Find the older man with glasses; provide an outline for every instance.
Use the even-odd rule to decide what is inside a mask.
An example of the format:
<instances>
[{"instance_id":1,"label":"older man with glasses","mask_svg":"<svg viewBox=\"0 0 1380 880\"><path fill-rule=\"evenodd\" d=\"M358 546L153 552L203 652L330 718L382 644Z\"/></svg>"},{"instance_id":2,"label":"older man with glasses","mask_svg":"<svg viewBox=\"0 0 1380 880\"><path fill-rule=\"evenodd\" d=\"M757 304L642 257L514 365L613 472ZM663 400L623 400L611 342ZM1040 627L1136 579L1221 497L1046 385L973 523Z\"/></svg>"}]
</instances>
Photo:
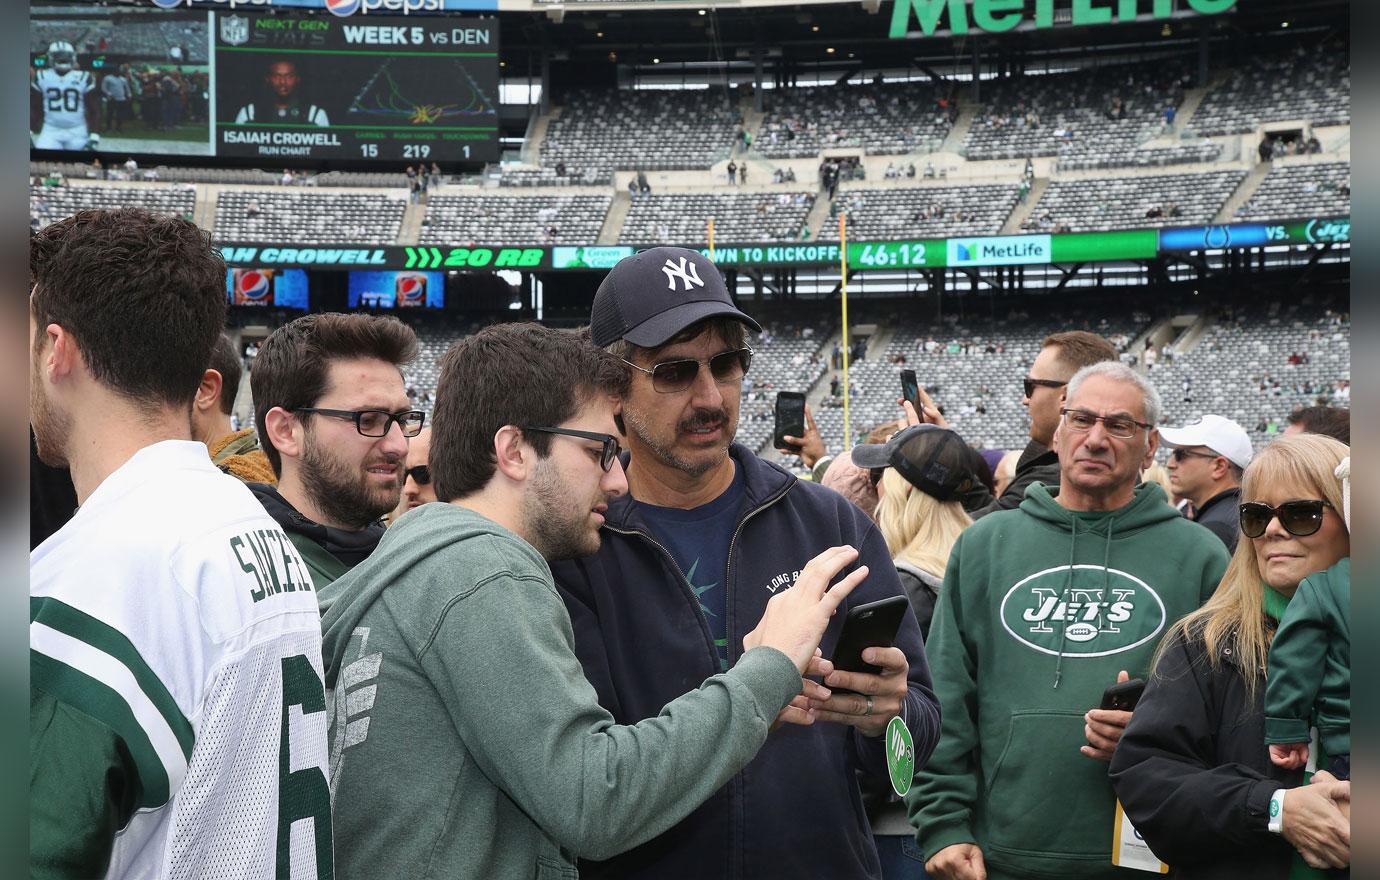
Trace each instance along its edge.
<instances>
[{"instance_id":1,"label":"older man with glasses","mask_svg":"<svg viewBox=\"0 0 1380 880\"><path fill-rule=\"evenodd\" d=\"M303 316L276 330L260 347L251 376L257 430L263 450L278 477L278 485L250 484L263 506L282 527L307 564L318 591L368 557L384 534L381 518L399 505L410 441L423 429L424 413L411 408L401 368L417 356L415 332L395 318L360 314L321 313Z\"/></svg>"},{"instance_id":2,"label":"older man with glasses","mask_svg":"<svg viewBox=\"0 0 1380 880\"><path fill-rule=\"evenodd\" d=\"M1211 596L1228 564L1225 549L1209 532L1179 516L1156 483L1139 483L1139 473L1158 449L1159 394L1142 375L1115 361L1087 366L1071 376L1051 439L1061 469L1057 488L1032 483L1018 509L993 513L964 530L953 550L927 642L944 719L940 744L906 799L929 876L949 880L1028 876L1102 878L1124 876L1112 838L1118 818L1106 768L1132 712L1101 708L1105 688L1133 676L1145 678L1160 635Z\"/></svg>"},{"instance_id":3,"label":"older man with glasses","mask_svg":"<svg viewBox=\"0 0 1380 880\"><path fill-rule=\"evenodd\" d=\"M1239 537L1238 512L1242 474L1254 455L1252 445L1244 428L1232 420L1216 415L1205 415L1195 423L1179 428L1161 428L1160 433L1164 445L1172 449L1166 466L1173 492L1192 503L1191 519L1205 526L1222 540L1229 552L1234 552Z\"/></svg>"},{"instance_id":4,"label":"older man with glasses","mask_svg":"<svg viewBox=\"0 0 1380 880\"><path fill-rule=\"evenodd\" d=\"M868 517L835 492L801 480L735 442L743 377L753 362L745 331L760 326L735 306L717 267L698 251L660 246L623 259L600 284L591 313L591 339L627 364L631 382L620 403L620 426L629 447L626 496L610 500L597 555L553 564L554 574L573 621L577 654L602 703L621 724L655 717L663 705L696 687L704 676L741 666L743 635L760 621L773 596L796 591L807 560L829 546L849 544L871 571L828 628L821 647L830 657L850 607L904 594L882 535ZM917 622L907 614L892 646L875 645L864 652L877 674L836 671L825 660L813 663L803 694L776 719L791 725L774 733L756 758L674 828L613 860L581 862L580 875L587 878L784 877L878 878L882 871L859 795L858 774L889 787L884 732L896 715L912 738L915 766L922 765L937 739L938 717Z\"/></svg>"}]
</instances>

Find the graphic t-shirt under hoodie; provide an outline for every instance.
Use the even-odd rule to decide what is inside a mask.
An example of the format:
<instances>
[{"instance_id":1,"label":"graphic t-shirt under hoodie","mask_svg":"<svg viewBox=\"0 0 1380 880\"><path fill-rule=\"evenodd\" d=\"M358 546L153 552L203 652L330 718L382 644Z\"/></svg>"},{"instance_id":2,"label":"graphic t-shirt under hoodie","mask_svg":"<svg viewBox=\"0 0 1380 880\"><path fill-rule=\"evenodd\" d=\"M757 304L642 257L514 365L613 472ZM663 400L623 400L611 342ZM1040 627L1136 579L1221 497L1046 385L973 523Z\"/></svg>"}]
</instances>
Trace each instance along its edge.
<instances>
[{"instance_id":1,"label":"graphic t-shirt under hoodie","mask_svg":"<svg viewBox=\"0 0 1380 880\"><path fill-rule=\"evenodd\" d=\"M907 802L926 859L953 843L977 843L982 849L989 877L1068 878L1134 876L1111 865L1114 798L1105 763L1083 755L1085 716L1122 669L1144 679L1155 648L1171 624L1200 606L1217 587L1229 559L1220 540L1204 527L1181 517L1156 484L1139 485L1130 504L1110 512L1074 512L1061 507L1045 484L1032 484L1018 510L995 512L966 529L953 550L926 645L941 706L942 737L927 767L918 772Z\"/></svg>"}]
</instances>

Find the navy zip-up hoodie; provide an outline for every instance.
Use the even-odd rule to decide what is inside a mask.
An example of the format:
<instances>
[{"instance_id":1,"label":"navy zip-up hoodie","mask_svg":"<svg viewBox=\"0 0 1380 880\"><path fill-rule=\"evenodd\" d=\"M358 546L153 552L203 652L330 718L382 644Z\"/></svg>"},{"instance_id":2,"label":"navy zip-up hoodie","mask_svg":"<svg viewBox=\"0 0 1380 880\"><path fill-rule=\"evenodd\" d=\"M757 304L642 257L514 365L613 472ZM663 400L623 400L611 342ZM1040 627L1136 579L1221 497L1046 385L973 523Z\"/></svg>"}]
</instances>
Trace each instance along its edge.
<instances>
[{"instance_id":1,"label":"navy zip-up hoodie","mask_svg":"<svg viewBox=\"0 0 1380 880\"><path fill-rule=\"evenodd\" d=\"M809 727L787 724L772 733L756 757L702 806L662 836L606 862L581 862L581 876L674 880L678 878L880 878L880 867L855 778L855 768L887 780L883 737L866 738L850 726L819 722ZM598 554L551 565L571 617L578 656L601 702L621 724L656 716L666 704L720 671L713 639L694 592L666 549L657 540L628 496L610 502ZM758 623L772 594L790 587L805 564L824 549L845 543L854 546L871 572L834 617L820 645L826 658L831 655L849 607L904 593L880 531L860 510L834 491L801 480L734 443L729 452L744 478L744 504L730 545L726 573L726 622L730 664L742 654L742 639ZM906 614L895 642L909 659L909 691L903 715L914 739L917 769L924 766L939 737L939 711L916 619Z\"/></svg>"}]
</instances>

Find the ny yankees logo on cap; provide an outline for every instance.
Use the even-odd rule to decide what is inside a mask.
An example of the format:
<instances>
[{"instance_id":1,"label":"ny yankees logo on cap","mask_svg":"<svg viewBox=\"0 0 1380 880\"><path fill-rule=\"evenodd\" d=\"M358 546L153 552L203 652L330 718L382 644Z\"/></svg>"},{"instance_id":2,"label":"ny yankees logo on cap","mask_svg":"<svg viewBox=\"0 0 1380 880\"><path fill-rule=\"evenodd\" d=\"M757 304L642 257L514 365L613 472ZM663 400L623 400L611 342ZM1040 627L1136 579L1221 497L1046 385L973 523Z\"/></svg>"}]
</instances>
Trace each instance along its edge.
<instances>
[{"instance_id":1,"label":"ny yankees logo on cap","mask_svg":"<svg viewBox=\"0 0 1380 880\"><path fill-rule=\"evenodd\" d=\"M668 290L676 291L676 277L680 278L684 284L684 291L690 291L692 284L701 288L705 284L700 278L696 264L682 255L677 263L668 257L662 270L666 275L668 283Z\"/></svg>"}]
</instances>

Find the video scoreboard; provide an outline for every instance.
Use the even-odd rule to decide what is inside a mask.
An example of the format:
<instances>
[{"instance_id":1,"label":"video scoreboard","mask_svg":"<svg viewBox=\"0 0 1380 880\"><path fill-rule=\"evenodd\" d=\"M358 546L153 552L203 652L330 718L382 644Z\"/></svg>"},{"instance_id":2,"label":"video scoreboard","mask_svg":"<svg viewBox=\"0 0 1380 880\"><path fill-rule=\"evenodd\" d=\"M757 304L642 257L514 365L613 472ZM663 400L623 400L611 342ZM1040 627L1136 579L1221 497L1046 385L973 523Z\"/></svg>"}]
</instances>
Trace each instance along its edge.
<instances>
[{"instance_id":1,"label":"video scoreboard","mask_svg":"<svg viewBox=\"0 0 1380 880\"><path fill-rule=\"evenodd\" d=\"M173 154L292 160L345 160L386 164L488 162L499 159L499 27L497 19L404 16L260 15L238 11L143 8L103 11L46 7L30 12L30 127L35 150L90 151L120 155ZM120 109L89 115L83 105L111 92L130 96ZM88 35L74 44L75 61L61 54L58 66L49 55L75 32ZM65 102L42 99L69 80L92 85L61 94ZM85 131L92 118L99 120L101 131ZM124 85L106 86L107 78L123 79Z\"/></svg>"}]
</instances>

